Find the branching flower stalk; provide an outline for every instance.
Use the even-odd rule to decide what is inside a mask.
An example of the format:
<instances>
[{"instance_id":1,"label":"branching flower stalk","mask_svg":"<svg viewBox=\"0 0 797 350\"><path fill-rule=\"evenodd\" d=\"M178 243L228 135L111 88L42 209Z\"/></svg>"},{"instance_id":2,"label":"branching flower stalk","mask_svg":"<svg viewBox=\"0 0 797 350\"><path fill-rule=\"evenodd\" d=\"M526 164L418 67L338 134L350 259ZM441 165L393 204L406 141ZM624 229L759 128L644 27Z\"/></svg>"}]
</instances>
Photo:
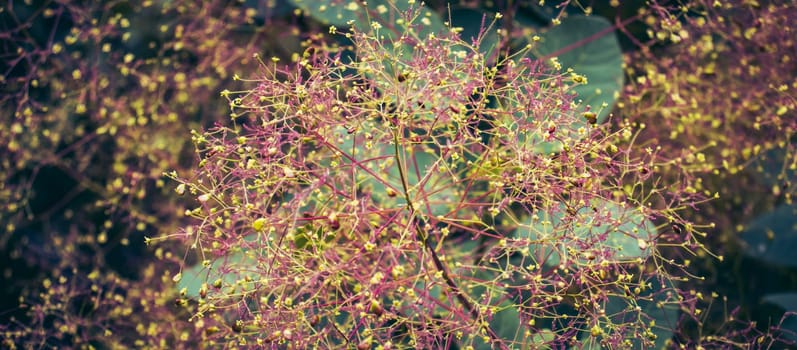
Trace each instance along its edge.
<instances>
[{"instance_id":1,"label":"branching flower stalk","mask_svg":"<svg viewBox=\"0 0 797 350\"><path fill-rule=\"evenodd\" d=\"M478 309L474 307L466 295L461 290L457 284L451 277L448 270L440 259L436 251L430 240L430 236L425 233L423 227L427 227L428 225L423 218L417 215L418 211L413 204L410 194L407 177L404 170L404 163L401 158L399 147L400 142L399 135L399 130L394 131L394 145L395 159L398 165L398 169L405 199L407 203L407 208L410 213L410 217L417 217L418 221L423 223L423 225L414 225L417 238L424 246L428 251L433 261L435 267L441 274L446 284L455 295L457 299L466 309L472 316L474 320L482 320L483 318ZM487 323L484 327L492 342L498 343L501 349L506 349L506 347L490 326Z\"/></svg>"},{"instance_id":2,"label":"branching flower stalk","mask_svg":"<svg viewBox=\"0 0 797 350\"><path fill-rule=\"evenodd\" d=\"M185 212L197 222L180 233L195 256L175 278L189 308L208 342L240 342L304 347L466 348L597 345L620 348L654 344L659 328L673 328L678 315L654 318L657 310L676 310L684 303L665 268L684 265L665 257L656 249L659 238L672 247L691 247L693 234L699 227L683 221L676 210L698 199L677 186L658 188L654 171L667 162L655 149L632 154L641 127L620 121L617 131L596 122L594 113L581 104L572 89L588 79L554 61L526 58L534 46L490 64L478 38L468 44L453 31L420 34L424 17L412 8L391 22L371 22L368 30L329 31L351 42L339 46L317 34L305 42L306 51L290 63L260 61L261 77L249 80L252 89L221 94L230 101L232 121L192 135L200 159L196 173L184 177L172 172L169 176L179 182L178 192L197 197L197 206ZM658 229L676 224L689 228L690 236L657 233ZM649 312L638 305L661 305Z\"/></svg>"},{"instance_id":3,"label":"branching flower stalk","mask_svg":"<svg viewBox=\"0 0 797 350\"><path fill-rule=\"evenodd\" d=\"M794 71L793 1L700 0L592 5L570 0L547 2L555 18L531 16L545 28L518 21L531 6L511 1L477 5L446 16L415 0L302 0L250 2L172 0L95 2L42 1L11 2L0 11L5 62L0 63L0 104L7 126L0 129L0 148L6 156L0 164L0 247L7 255L5 277L15 283L6 287L0 329L3 347L216 348L479 349L777 347L781 333L745 322L744 302L703 281L707 268L713 271L724 250L751 216L777 203L792 203L795 193L797 84L787 72ZM639 50L622 56L614 30L625 33ZM462 28L451 27L458 14L487 14ZM210 96L221 89L225 83L230 120L219 120L227 106ZM760 189L758 197L738 194L753 183ZM161 176L169 170L178 187L170 188ZM773 231L765 234L773 247L783 235ZM743 305L729 314L717 307L722 296L722 306ZM238 75L258 63L258 73ZM635 20L648 26L637 33Z\"/></svg>"},{"instance_id":4,"label":"branching flower stalk","mask_svg":"<svg viewBox=\"0 0 797 350\"><path fill-rule=\"evenodd\" d=\"M251 54L255 49L265 54L289 56L293 39L291 19L268 18L269 25L257 24L275 5L269 3L258 10L224 0L177 1L16 1L0 4L0 152L0 247L7 284L0 299L0 348L69 348L89 345L100 348L162 348L167 344L181 344L186 348L196 348L202 337L184 337L193 326L174 303L172 275L184 259L171 254L178 241L148 250L145 237L169 233L184 225L181 214L193 201L175 194L163 178L163 171L189 172L195 165L191 158L193 147L185 130L210 125L228 108L215 97L222 88L230 86L231 72L250 66Z\"/></svg>"}]
</instances>

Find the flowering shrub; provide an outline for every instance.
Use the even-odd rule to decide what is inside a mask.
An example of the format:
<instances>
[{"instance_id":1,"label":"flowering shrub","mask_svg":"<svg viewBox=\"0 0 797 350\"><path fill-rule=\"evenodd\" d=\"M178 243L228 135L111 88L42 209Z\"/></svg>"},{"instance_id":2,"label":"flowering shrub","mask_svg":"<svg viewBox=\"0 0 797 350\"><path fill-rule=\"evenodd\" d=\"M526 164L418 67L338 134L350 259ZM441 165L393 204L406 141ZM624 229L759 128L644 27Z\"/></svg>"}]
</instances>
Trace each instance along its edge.
<instances>
[{"instance_id":1,"label":"flowering shrub","mask_svg":"<svg viewBox=\"0 0 797 350\"><path fill-rule=\"evenodd\" d=\"M175 260L166 244L148 252L143 237L174 230L186 205L165 184L162 173L169 169L187 170L194 165L191 160L192 146L186 134L192 128L201 128L228 108L214 99L223 83L229 87L230 72L247 63L253 53L267 47L270 53L289 56L280 50L292 51L290 38L297 33L289 22L263 29L258 22L284 20L267 17L277 9L248 7L231 1L9 1L0 6L0 154L0 245L4 282L0 302L0 331L4 349L13 346L43 348L71 345L163 347L185 337L191 326L173 305L172 290L160 288L164 270L173 270ZM269 44L279 38L282 46Z\"/></svg>"},{"instance_id":2,"label":"flowering shrub","mask_svg":"<svg viewBox=\"0 0 797 350\"><path fill-rule=\"evenodd\" d=\"M653 143L664 145L676 160L679 167L727 178L749 168L768 186L772 196L791 201L795 166L793 136L796 127L793 115L795 106L793 90L795 86L793 79L782 72L794 70L792 55L795 43L789 34L795 29L788 24L796 10L791 2L772 2L765 6L739 1L719 2L697 1L691 6L698 14L690 15L679 9L669 9L668 16L660 21L649 20L657 24L650 31L654 43L666 42L672 45L661 51L661 58L656 58L648 47L631 56L629 70L637 77L627 88L627 99L621 103L624 113L645 120L655 119L662 121L648 131ZM722 192L732 192L730 188L721 188Z\"/></svg>"},{"instance_id":3,"label":"flowering shrub","mask_svg":"<svg viewBox=\"0 0 797 350\"><path fill-rule=\"evenodd\" d=\"M795 48L793 19L797 12L793 2L693 1L686 6L652 7L642 16L650 26L648 42L640 43L643 49L628 56L628 70L632 77L619 104L618 114L649 125L641 135L651 147L658 146L674 161L663 173L676 174L687 171L700 180L691 191L718 194L720 199L699 205L689 216L696 221L712 220L717 225L703 241L715 252L731 259L718 267L714 257L703 256L696 259L693 269L697 274L712 275L731 266L745 266L728 277L709 279L705 284L696 279L689 282L689 288L724 295L727 305L742 305L737 314L729 318L723 307L710 307L711 299L701 307L706 311L691 328L711 332L713 327L726 337L732 333L723 323L739 319L758 320L758 328L778 327L769 309L758 306L769 299L769 293L794 291L793 271L783 271L783 267L793 266L790 247L796 242L794 232L790 229L797 163L795 156L795 82L793 78ZM763 280L758 277L762 268L770 269ZM741 332L749 331L749 324L734 328ZM792 320L790 330L792 337L797 328ZM738 340L746 338L737 334L733 337ZM797 311L792 306L785 311ZM783 278L774 277L783 272Z\"/></svg>"},{"instance_id":4,"label":"flowering shrub","mask_svg":"<svg viewBox=\"0 0 797 350\"><path fill-rule=\"evenodd\" d=\"M0 108L6 121L0 128L0 211L4 285L0 313L2 347L193 348L212 347L331 348L663 348L768 347L795 334L794 293L788 293L788 277L775 288L761 288L762 278L725 271L750 261L733 260L735 231L741 231L746 255L784 269L794 266L787 247L793 242L793 101L791 20L795 7L787 2L726 1L630 4L568 1L528 2L430 2L429 6L413 1L173 1L127 2L10 2L0 7ZM768 313L751 323L760 299L789 311L779 323ZM625 57L629 84L625 86L615 29L635 46ZM613 24L594 15L617 8ZM747 224L753 215L783 202L778 209ZM178 187L166 186L161 174L169 170ZM741 301L734 291L741 285L752 295ZM633 26L645 22L647 43ZM233 72L257 68L246 80ZM723 254L719 264L704 244ZM190 159L193 147L199 157L197 170ZM292 37L310 38L300 47ZM142 243L160 243L149 252ZM766 278L782 271L768 267Z\"/></svg>"},{"instance_id":5,"label":"flowering shrub","mask_svg":"<svg viewBox=\"0 0 797 350\"><path fill-rule=\"evenodd\" d=\"M248 80L251 88L237 92L225 91L235 123L192 134L200 161L196 174L168 174L180 183L175 191L196 197L198 206L185 212L197 222L173 237L182 238L196 254L198 265L174 275L184 303L211 343L288 344L292 347L464 348L631 347L662 346L671 336L682 310L688 313L697 297L681 295L671 279L684 265L661 256L659 245L700 251L693 238L700 228L679 218L678 209L702 199L688 192L689 177L674 186L658 187L655 174L666 161L656 147L632 153L640 127L621 121L619 131L597 121L601 106L585 106L574 93L575 86L588 83L588 78L550 61L524 57L533 47L496 59L494 67L480 50L482 35L472 43L461 40L454 29L418 34L427 17L415 6L388 20L363 21L346 31L331 27L330 32L351 40L351 45L336 45L315 37L305 43L306 51L293 63L260 60L259 74ZM674 225L687 228L682 234L660 229Z\"/></svg>"}]
</instances>

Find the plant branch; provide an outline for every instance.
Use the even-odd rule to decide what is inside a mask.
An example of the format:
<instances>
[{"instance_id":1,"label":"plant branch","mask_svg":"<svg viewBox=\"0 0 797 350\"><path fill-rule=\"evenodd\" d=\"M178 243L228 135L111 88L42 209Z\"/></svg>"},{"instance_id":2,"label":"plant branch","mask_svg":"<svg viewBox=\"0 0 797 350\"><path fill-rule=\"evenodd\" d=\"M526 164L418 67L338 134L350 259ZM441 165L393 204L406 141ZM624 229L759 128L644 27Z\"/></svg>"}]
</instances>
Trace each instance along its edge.
<instances>
[{"instance_id":1,"label":"plant branch","mask_svg":"<svg viewBox=\"0 0 797 350\"><path fill-rule=\"evenodd\" d=\"M429 252L436 269L441 273L443 279L449 288L455 295L457 299L475 320L481 320L482 316L478 309L472 304L451 277L448 271L437 254L433 246L429 240L429 236L424 232L422 226L425 226L425 221L422 217L418 217L418 220L421 225L414 225L417 238ZM405 200L410 213L411 217L415 217L417 211L410 198L408 181L404 170L399 148L399 128L396 128L394 135L394 153L398 168ZM485 329L492 342L497 343L501 349L509 349L487 323Z\"/></svg>"}]
</instances>

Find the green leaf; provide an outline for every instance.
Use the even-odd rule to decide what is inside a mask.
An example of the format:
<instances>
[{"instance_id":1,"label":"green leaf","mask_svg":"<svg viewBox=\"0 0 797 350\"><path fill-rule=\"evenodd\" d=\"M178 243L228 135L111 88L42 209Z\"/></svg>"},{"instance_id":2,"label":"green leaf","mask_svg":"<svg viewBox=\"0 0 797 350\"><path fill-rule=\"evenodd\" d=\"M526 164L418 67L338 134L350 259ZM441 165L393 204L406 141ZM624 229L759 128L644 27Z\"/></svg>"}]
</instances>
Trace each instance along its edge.
<instances>
[{"instance_id":1,"label":"green leaf","mask_svg":"<svg viewBox=\"0 0 797 350\"><path fill-rule=\"evenodd\" d=\"M773 294L769 294L764 296L762 300L765 302L777 305L785 311L794 313L797 312L797 293L777 293ZM797 315L792 314L790 315L786 315L782 322L778 328L782 333L782 336L790 341L797 342Z\"/></svg>"},{"instance_id":2,"label":"green leaf","mask_svg":"<svg viewBox=\"0 0 797 350\"><path fill-rule=\"evenodd\" d=\"M797 293L775 293L766 295L761 299L765 302L773 304L783 308L784 311L788 311L797 312Z\"/></svg>"},{"instance_id":3,"label":"green leaf","mask_svg":"<svg viewBox=\"0 0 797 350\"><path fill-rule=\"evenodd\" d=\"M535 261L550 266L557 266L564 260L574 259L583 265L589 262L589 254L599 258L602 251L608 250L608 256L600 258L614 262L630 261L640 258L647 258L651 253L648 243L656 233L655 225L644 217L639 211L623 207L615 203L601 199L593 199L590 206L569 209L562 202L549 208L539 210L530 220L529 224L517 228L511 235L515 238L532 240L527 251ZM589 248L583 249L584 244Z\"/></svg>"},{"instance_id":4,"label":"green leaf","mask_svg":"<svg viewBox=\"0 0 797 350\"><path fill-rule=\"evenodd\" d=\"M348 27L351 22L354 27L367 32L370 25L368 19L368 14L359 1L351 0L347 1L319 0L288 0L294 6L303 10L312 17L322 23L342 27ZM374 6L384 5L384 1L377 0L372 2Z\"/></svg>"},{"instance_id":5,"label":"green leaf","mask_svg":"<svg viewBox=\"0 0 797 350\"><path fill-rule=\"evenodd\" d=\"M558 11L555 13L550 9L531 2L519 2L517 11L513 17L517 26L536 28L549 26L554 18L556 18Z\"/></svg>"},{"instance_id":6,"label":"green leaf","mask_svg":"<svg viewBox=\"0 0 797 350\"><path fill-rule=\"evenodd\" d=\"M776 305L783 309L784 311L793 313L784 316L783 322L779 325L778 329L782 332L782 336L790 341L797 342L797 313L797 300L797 293L778 293L774 294L768 294L763 297L763 301L769 303Z\"/></svg>"},{"instance_id":7,"label":"green leaf","mask_svg":"<svg viewBox=\"0 0 797 350\"><path fill-rule=\"evenodd\" d=\"M337 133L344 139L340 144L341 151L351 153L355 160L371 171L371 174L360 168L356 171L358 186L369 191L375 203L384 208L399 208L407 205L398 164L395 157L395 148L385 140L384 132L377 131L377 127L365 125L351 136L342 126ZM408 149L404 147L398 148L402 155L402 169L406 179L411 200L418 211L436 216L445 215L454 209L460 199L454 179L458 177L453 168L441 158L438 151L424 145L414 145ZM375 137L370 148L365 138L366 133L373 135L382 133L382 137Z\"/></svg>"},{"instance_id":8,"label":"green leaf","mask_svg":"<svg viewBox=\"0 0 797 350\"><path fill-rule=\"evenodd\" d=\"M665 349L666 341L672 337L676 328L680 312L677 299L677 293L669 291L675 291L674 285L667 279L663 284L655 279L650 281L651 287L636 297L625 298L616 296L609 296L605 311L610 323L616 325L632 323L633 324L655 325L650 329L655 336L654 346L650 349ZM598 340L587 331L579 338L584 345L583 349L596 350L602 349ZM632 338L632 349L644 349L641 339ZM601 321L600 324L604 331L608 328L605 321ZM618 290L617 294L622 296L623 292Z\"/></svg>"},{"instance_id":9,"label":"green leaf","mask_svg":"<svg viewBox=\"0 0 797 350\"><path fill-rule=\"evenodd\" d=\"M421 42L433 34L437 36L443 36L448 34L449 30L437 13L423 5L410 5L405 1L376 0L367 2L367 11L363 9L356 13L351 11L335 14L336 26L346 26L349 22L360 32L372 34L380 44L376 49L357 46L355 54L362 57L371 56L380 58L366 63L361 61L359 69L364 72L365 76L373 80L377 89L381 90L395 83L394 79L404 72L416 51L413 44L403 42L399 45L394 45L399 36L407 36ZM405 12L418 9L418 15L405 22ZM355 6L362 7L362 2L352 0L346 7L354 8ZM329 22L328 15L319 14L319 20ZM381 28L375 29L371 23L379 23ZM326 3L334 1L320 1Z\"/></svg>"},{"instance_id":10,"label":"green leaf","mask_svg":"<svg viewBox=\"0 0 797 350\"><path fill-rule=\"evenodd\" d=\"M543 329L527 338L526 333L527 327L520 324L520 315L518 311L517 305L509 301L505 301L498 307L498 311L493 316L489 323L490 327L503 342L511 349L528 349L545 350L550 348L547 344L555 339L555 333L548 329ZM493 348L491 344L485 343L481 337L475 337L473 347L478 350L490 350Z\"/></svg>"},{"instance_id":11,"label":"green leaf","mask_svg":"<svg viewBox=\"0 0 797 350\"><path fill-rule=\"evenodd\" d=\"M320 22L342 28L352 26L362 32L371 32L371 22L380 23L384 29L379 32L387 38L392 38L396 33L389 28L395 28L398 33L406 32L407 24L399 24L394 21L402 17L401 13L407 11L412 6L406 1L374 0L365 1L349 0L288 0L295 6L303 10L312 17ZM432 33L441 33L447 29L438 15L429 7L422 5L416 5L420 10L420 15L415 24L420 25L417 33L422 39Z\"/></svg>"},{"instance_id":12,"label":"green leaf","mask_svg":"<svg viewBox=\"0 0 797 350\"><path fill-rule=\"evenodd\" d=\"M797 170L790 168L791 160L795 155L795 150L793 145L797 145L797 138L793 138L792 143L784 147L777 147L768 149L755 158L755 167L748 167L759 180L762 183L771 186L782 186L789 181L794 182L794 179L797 179Z\"/></svg>"},{"instance_id":13,"label":"green leaf","mask_svg":"<svg viewBox=\"0 0 797 350\"><path fill-rule=\"evenodd\" d=\"M785 316L785 318L778 328L782 333L784 338L785 338L792 342L797 342L797 314L792 314Z\"/></svg>"},{"instance_id":14,"label":"green leaf","mask_svg":"<svg viewBox=\"0 0 797 350\"><path fill-rule=\"evenodd\" d=\"M303 10L313 18L323 23L343 28L352 27L363 33L371 33L378 37L379 41L384 43L384 52L390 56L379 61L378 73L368 72L366 76L373 77L380 74L395 77L400 70L401 64L412 58L413 48L410 44L403 44L396 47L390 45L399 35L408 34L422 40L432 34L440 35L448 30L438 14L425 5L411 5L406 1L376 0L367 1L349 0L288 0L295 6ZM406 17L405 13L412 9L418 9L418 16L412 17L412 22L398 21ZM373 27L377 22L382 28Z\"/></svg>"},{"instance_id":15,"label":"green leaf","mask_svg":"<svg viewBox=\"0 0 797 350\"><path fill-rule=\"evenodd\" d=\"M403 164L403 172L407 179L410 197L417 209L426 212L426 204L431 209L430 214L435 216L444 215L453 209L452 205L459 202L459 197L456 193L452 179L453 175L449 173L448 167L445 162L441 161L438 155L431 153L422 147L414 147L406 153L405 164ZM387 179L393 187L402 189L398 162L394 162L387 170ZM385 186L380 182L373 181L374 192L383 200L387 201ZM402 197L397 203L407 203Z\"/></svg>"},{"instance_id":16,"label":"green leaf","mask_svg":"<svg viewBox=\"0 0 797 350\"><path fill-rule=\"evenodd\" d=\"M523 337L523 330L520 325L520 316L516 306L510 302L503 302L498 311L493 315L493 319L489 323L491 327L501 339L512 344L522 339L519 338ZM476 342L477 344L476 349L491 349L490 345L483 342Z\"/></svg>"},{"instance_id":17,"label":"green leaf","mask_svg":"<svg viewBox=\"0 0 797 350\"><path fill-rule=\"evenodd\" d=\"M210 288L215 288L211 285L220 280L222 282L221 289L226 294L231 294L234 290L241 291L252 290L254 287L254 281L258 280L256 271L257 261L252 251L243 251L239 250L211 260L209 267L206 267L201 263L186 269L182 270L182 279L178 281L177 288L178 291L185 289L188 297L196 299L200 297L199 293L200 289L204 283L208 284ZM245 282L246 277L250 277L253 282Z\"/></svg>"},{"instance_id":18,"label":"green leaf","mask_svg":"<svg viewBox=\"0 0 797 350\"><path fill-rule=\"evenodd\" d=\"M465 290L471 299L479 303L485 300L493 300L501 297L506 293L497 281L501 279L498 276L498 272L492 269L484 267L466 270L459 273L460 279L467 279L469 282Z\"/></svg>"},{"instance_id":19,"label":"green leaf","mask_svg":"<svg viewBox=\"0 0 797 350\"><path fill-rule=\"evenodd\" d=\"M623 61L621 49L615 33L609 30L613 25L602 17L571 16L541 35L542 40L536 44L534 53L538 58L555 55L564 69L572 68L576 74L587 77L587 84L579 84L571 88L577 95L576 101L581 101L577 114L581 115L588 110L595 113L598 124L606 121L614 106L624 83L624 74L622 68ZM546 154L559 152L564 148L561 141L539 142L543 137L539 135L528 140L535 142L537 152ZM576 122L565 126L568 130L561 130L561 132L572 136L578 136L577 130L588 125L588 120L579 118ZM597 35L605 31L609 31L602 35Z\"/></svg>"},{"instance_id":20,"label":"green leaf","mask_svg":"<svg viewBox=\"0 0 797 350\"><path fill-rule=\"evenodd\" d=\"M781 205L771 212L760 216L751 222L740 235L744 245L744 254L771 264L789 267L797 267L797 261L794 257L794 253L797 249L797 205Z\"/></svg>"},{"instance_id":21,"label":"green leaf","mask_svg":"<svg viewBox=\"0 0 797 350\"><path fill-rule=\"evenodd\" d=\"M540 54L544 56L556 54L564 69L572 68L576 73L587 77L588 83L584 85L577 85L574 89L578 94L578 98L583 101L582 107L591 106L591 110L597 113L598 124L604 122L611 111L624 84L623 61L622 53L616 34L612 31L597 37L592 37L601 32L612 28L612 24L607 20L601 17L591 16L572 16L563 20L561 24L552 28L548 31L541 35L542 41L537 47ZM608 107L600 108L605 103Z\"/></svg>"}]
</instances>

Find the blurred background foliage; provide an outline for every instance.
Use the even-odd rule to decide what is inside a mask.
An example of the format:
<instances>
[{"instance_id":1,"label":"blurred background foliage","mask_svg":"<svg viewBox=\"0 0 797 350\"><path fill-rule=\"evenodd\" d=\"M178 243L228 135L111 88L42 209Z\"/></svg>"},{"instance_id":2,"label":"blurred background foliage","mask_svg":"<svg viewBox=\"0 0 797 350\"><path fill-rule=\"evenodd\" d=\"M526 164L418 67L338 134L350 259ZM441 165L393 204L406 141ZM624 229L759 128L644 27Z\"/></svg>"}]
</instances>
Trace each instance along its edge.
<instances>
[{"instance_id":1,"label":"blurred background foliage","mask_svg":"<svg viewBox=\"0 0 797 350\"><path fill-rule=\"evenodd\" d=\"M144 238L173 234L181 224L188 201L178 196L162 174L167 171L190 173L196 162L189 131L231 121L228 102L218 95L223 89L236 90L239 78L256 69L253 54L290 60L303 50L302 41L312 34L329 32L324 16L297 1L277 0L213 1L10 1L0 5L0 176L0 248L4 283L0 295L0 330L6 346L43 347L93 343L94 347L198 345L214 331L191 324L173 289L172 277L184 262L184 249L164 244L147 248ZM685 280L680 287L703 296L701 317L682 322L682 332L674 338L680 343L777 344L795 340L795 299L797 275L789 247L797 246L793 199L797 158L794 144L797 73L794 20L797 8L791 1L594 1L441 1L426 1L426 6L464 28L464 36L478 33L482 15L504 14L500 33L495 34L496 47L524 44L572 15L602 16L612 26L624 55L625 79L614 108L601 116L614 125L628 123L645 124L644 144L678 160L662 170L675 185L685 172L700 179L694 190L716 198L688 210L689 220L712 225L701 240L713 254L688 255L687 271L699 277ZM686 228L671 227L668 232L682 235Z\"/></svg>"}]
</instances>

